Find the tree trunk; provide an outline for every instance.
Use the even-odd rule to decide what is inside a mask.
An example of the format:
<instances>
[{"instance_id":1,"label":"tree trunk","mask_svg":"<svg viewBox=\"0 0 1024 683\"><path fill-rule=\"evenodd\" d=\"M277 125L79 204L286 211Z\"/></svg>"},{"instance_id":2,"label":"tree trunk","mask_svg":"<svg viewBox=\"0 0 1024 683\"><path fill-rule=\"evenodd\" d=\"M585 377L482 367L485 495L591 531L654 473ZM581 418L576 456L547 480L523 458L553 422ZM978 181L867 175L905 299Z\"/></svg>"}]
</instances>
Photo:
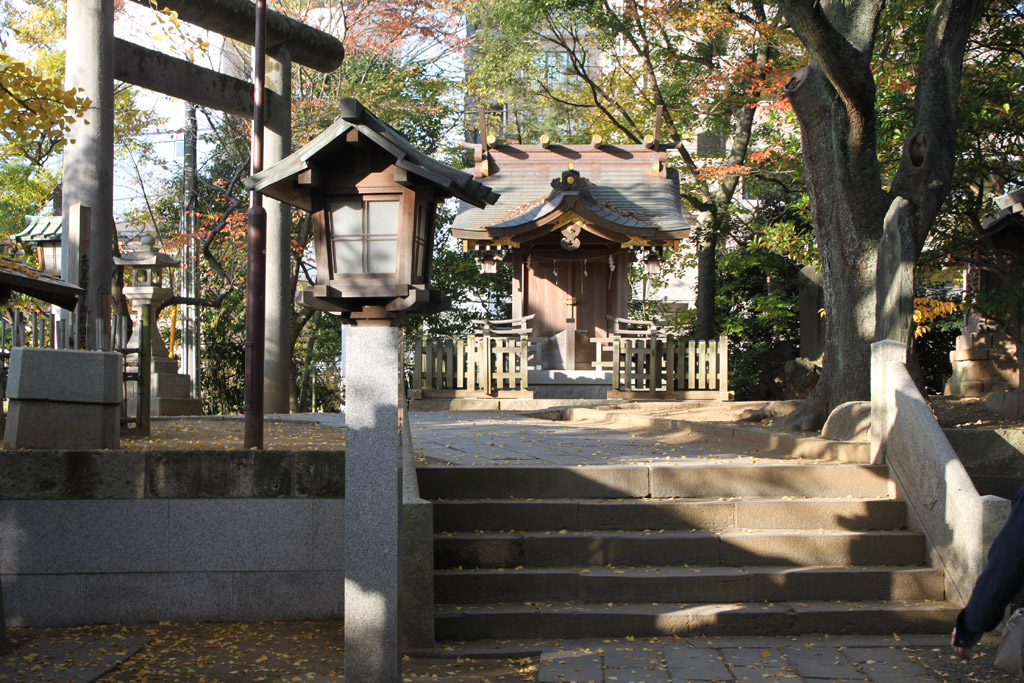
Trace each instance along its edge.
<instances>
[{"instance_id":1,"label":"tree trunk","mask_svg":"<svg viewBox=\"0 0 1024 683\"><path fill-rule=\"evenodd\" d=\"M911 242L902 260L916 260L948 190L954 161L955 118L963 56L978 0L935 0L918 63L913 128L904 147L900 166L888 193L883 191L876 149L876 117L875 84L870 65L882 0L785 0L782 7L787 19L810 54L810 64L796 73L785 88L801 126L803 155L816 236L822 260L826 316L826 341L821 379L804 404L784 421L783 427L818 427L836 405L851 400L866 400L870 395L870 343L875 339L877 251L886 218ZM889 307L899 312L896 335L906 338L910 322L906 300ZM901 297L913 297L912 285L900 288Z\"/></svg>"},{"instance_id":2,"label":"tree trunk","mask_svg":"<svg viewBox=\"0 0 1024 683\"><path fill-rule=\"evenodd\" d=\"M800 408L783 421L785 425L807 430L819 428L834 407L848 401L866 399L870 394L870 344L874 340L875 318L875 274L878 242L881 236L886 199L881 187L879 167L875 156L873 103L868 118L857 112L852 114L820 68L813 63L796 74L786 88L801 125L802 149L817 243L822 262L826 330L822 374L815 387Z\"/></svg>"},{"instance_id":3,"label":"tree trunk","mask_svg":"<svg viewBox=\"0 0 1024 683\"><path fill-rule=\"evenodd\" d=\"M711 228L705 238L700 241L697 246L698 253L696 307L697 316L695 326L694 335L697 340L707 340L715 338L716 334L715 325L716 274L717 262L717 242L716 231Z\"/></svg>"}]
</instances>

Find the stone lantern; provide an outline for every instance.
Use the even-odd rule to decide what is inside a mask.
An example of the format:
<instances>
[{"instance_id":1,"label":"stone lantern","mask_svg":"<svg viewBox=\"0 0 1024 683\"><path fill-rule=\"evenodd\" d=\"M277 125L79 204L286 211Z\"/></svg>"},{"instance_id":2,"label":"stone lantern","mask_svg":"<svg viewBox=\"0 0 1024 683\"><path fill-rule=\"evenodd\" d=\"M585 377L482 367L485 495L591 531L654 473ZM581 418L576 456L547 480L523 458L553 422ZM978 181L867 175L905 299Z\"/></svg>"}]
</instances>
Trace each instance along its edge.
<instances>
[{"instance_id":1,"label":"stone lantern","mask_svg":"<svg viewBox=\"0 0 1024 683\"><path fill-rule=\"evenodd\" d=\"M136 406L140 433L148 434L150 414L166 415L197 414L201 412L201 401L189 398L190 390L189 377L178 374L177 362L169 357L161 336L156 329L155 316L157 307L173 294L171 289L163 286L162 277L164 268L180 266L179 260L159 251L155 246L155 238L151 235L143 235L140 248L113 260L115 264L130 269L131 284L123 288L123 293L136 312L132 335L127 344L127 350L138 350L139 391Z\"/></svg>"},{"instance_id":2,"label":"stone lantern","mask_svg":"<svg viewBox=\"0 0 1024 683\"><path fill-rule=\"evenodd\" d=\"M300 294L303 305L340 314L354 326L346 336L346 359L345 558L345 615L346 679L374 683L401 679L398 609L403 549L399 532L403 490L401 450L405 422L399 420L399 402L403 403L399 324L409 311L430 312L448 308L447 296L429 287L436 206L447 197L456 197L481 208L496 201L499 195L467 174L428 157L351 97L341 100L340 116L328 129L304 147L245 182L250 189L311 213L316 251L316 282ZM424 528L419 542L430 544L430 528Z\"/></svg>"}]
</instances>

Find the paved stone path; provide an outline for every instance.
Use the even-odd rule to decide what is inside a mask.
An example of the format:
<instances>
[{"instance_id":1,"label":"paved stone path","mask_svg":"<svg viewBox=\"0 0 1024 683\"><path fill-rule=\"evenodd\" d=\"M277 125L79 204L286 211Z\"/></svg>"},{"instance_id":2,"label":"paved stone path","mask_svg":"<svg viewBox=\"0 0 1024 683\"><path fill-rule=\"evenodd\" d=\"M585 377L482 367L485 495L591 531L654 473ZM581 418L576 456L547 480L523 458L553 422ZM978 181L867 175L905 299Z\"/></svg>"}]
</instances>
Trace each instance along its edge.
<instances>
[{"instance_id":1,"label":"paved stone path","mask_svg":"<svg viewBox=\"0 0 1024 683\"><path fill-rule=\"evenodd\" d=\"M813 683L828 681L867 681L875 683L914 683L941 680L904 651L905 646L940 647L949 640L941 636L908 636L898 641L890 637L848 637L838 638L708 638L675 640L662 638L564 641L542 653L537 679L539 683L592 681L596 683L680 683L688 681L757 681L783 679Z\"/></svg>"}]
</instances>

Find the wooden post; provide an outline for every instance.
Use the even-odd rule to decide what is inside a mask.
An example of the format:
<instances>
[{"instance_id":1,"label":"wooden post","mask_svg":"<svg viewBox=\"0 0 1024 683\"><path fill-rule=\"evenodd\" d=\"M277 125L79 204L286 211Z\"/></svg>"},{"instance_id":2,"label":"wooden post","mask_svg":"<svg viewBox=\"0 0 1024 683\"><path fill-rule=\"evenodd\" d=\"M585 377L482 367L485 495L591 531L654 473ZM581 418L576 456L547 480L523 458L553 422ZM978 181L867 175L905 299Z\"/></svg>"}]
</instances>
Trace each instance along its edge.
<instances>
[{"instance_id":1,"label":"wooden post","mask_svg":"<svg viewBox=\"0 0 1024 683\"><path fill-rule=\"evenodd\" d=\"M720 358L719 362L720 374L719 388L722 399L729 399L728 380L728 336L722 335L719 342L719 350Z\"/></svg>"},{"instance_id":2,"label":"wooden post","mask_svg":"<svg viewBox=\"0 0 1024 683\"><path fill-rule=\"evenodd\" d=\"M693 340L689 340L687 346L687 389L696 389L696 342Z\"/></svg>"},{"instance_id":3,"label":"wooden post","mask_svg":"<svg viewBox=\"0 0 1024 683\"><path fill-rule=\"evenodd\" d=\"M576 322L575 318L567 318L565 331L566 335L566 345L564 361L565 370L570 371L575 370L575 360L576 356L575 352Z\"/></svg>"},{"instance_id":4,"label":"wooden post","mask_svg":"<svg viewBox=\"0 0 1024 683\"><path fill-rule=\"evenodd\" d=\"M419 336L415 338L413 373L413 388L416 390L421 390L424 388L422 383L423 377L424 350L423 337Z\"/></svg>"}]
</instances>

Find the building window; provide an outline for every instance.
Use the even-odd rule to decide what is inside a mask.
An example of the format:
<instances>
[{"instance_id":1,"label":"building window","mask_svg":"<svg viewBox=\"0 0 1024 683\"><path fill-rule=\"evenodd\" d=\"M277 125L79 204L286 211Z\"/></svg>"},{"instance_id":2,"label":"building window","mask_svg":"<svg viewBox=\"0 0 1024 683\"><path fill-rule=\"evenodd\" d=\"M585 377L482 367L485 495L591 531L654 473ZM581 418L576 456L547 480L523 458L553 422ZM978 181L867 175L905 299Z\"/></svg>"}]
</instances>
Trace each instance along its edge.
<instances>
[{"instance_id":1,"label":"building window","mask_svg":"<svg viewBox=\"0 0 1024 683\"><path fill-rule=\"evenodd\" d=\"M335 201L330 203L333 272L337 274L395 274L397 269L397 251L399 212L399 199L381 198Z\"/></svg>"},{"instance_id":2,"label":"building window","mask_svg":"<svg viewBox=\"0 0 1024 683\"><path fill-rule=\"evenodd\" d=\"M697 146L696 155L699 157L721 157L725 156L726 142L726 133L718 131L706 131L697 134Z\"/></svg>"},{"instance_id":3,"label":"building window","mask_svg":"<svg viewBox=\"0 0 1024 683\"><path fill-rule=\"evenodd\" d=\"M41 270L46 273L59 276L62 267L61 256L61 243L59 242L43 242L39 243L37 254L40 262Z\"/></svg>"},{"instance_id":4,"label":"building window","mask_svg":"<svg viewBox=\"0 0 1024 683\"><path fill-rule=\"evenodd\" d=\"M413 281L418 284L425 283L426 273L426 265L429 260L428 256L433 246L429 243L430 233L430 224L432 216L431 207L425 203L417 202L416 207L413 242L413 252L412 256L413 270Z\"/></svg>"}]
</instances>

